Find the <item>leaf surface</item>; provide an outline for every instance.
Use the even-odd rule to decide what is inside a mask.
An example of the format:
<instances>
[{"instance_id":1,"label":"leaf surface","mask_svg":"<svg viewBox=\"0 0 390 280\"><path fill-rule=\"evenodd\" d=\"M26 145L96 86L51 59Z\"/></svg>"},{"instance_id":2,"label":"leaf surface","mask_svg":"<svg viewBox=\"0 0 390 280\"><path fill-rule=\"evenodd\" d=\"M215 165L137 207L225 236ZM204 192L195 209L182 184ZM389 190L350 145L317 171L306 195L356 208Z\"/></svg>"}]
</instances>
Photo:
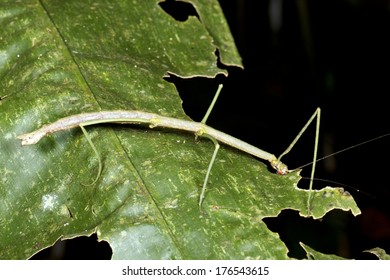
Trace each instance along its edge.
<instances>
[{"instance_id":1,"label":"leaf surface","mask_svg":"<svg viewBox=\"0 0 390 280\"><path fill-rule=\"evenodd\" d=\"M187 78L197 76L213 77L226 71L218 67L216 52L218 48L224 64L238 65L240 60L217 1L191 1L200 17L191 16L184 22L176 21L159 6L157 1L5 1L0 1L0 59L0 168L2 175L0 182L0 259L24 259L51 245L60 238L65 239L97 232L99 239L109 241L116 259L287 259L287 249L277 234L269 231L262 219L276 216L284 209L295 209L307 216L307 191L297 188L298 173L282 176L271 173L263 163L239 151L223 146L213 167L202 211L198 210L198 201L205 174L214 148L212 143L206 140L196 141L193 135L164 129L150 129L144 126L100 125L86 128L102 159L103 171L96 184L91 185L98 171L98 160L80 129L72 129L46 137L34 146L22 146L16 136L32 131L59 118L83 112L124 109L145 111L178 118L189 119L182 110L180 98L174 86L163 79L170 73ZM311 214L318 219L332 209L339 208L358 214L359 210L351 197L340 189L327 188L313 193Z\"/></svg>"},{"instance_id":2,"label":"leaf surface","mask_svg":"<svg viewBox=\"0 0 390 280\"><path fill-rule=\"evenodd\" d=\"M365 250L364 252L366 252L376 255L379 259L380 260L390 260L390 255L386 253L386 251L380 248L376 247L377 248L373 248L369 250Z\"/></svg>"}]
</instances>

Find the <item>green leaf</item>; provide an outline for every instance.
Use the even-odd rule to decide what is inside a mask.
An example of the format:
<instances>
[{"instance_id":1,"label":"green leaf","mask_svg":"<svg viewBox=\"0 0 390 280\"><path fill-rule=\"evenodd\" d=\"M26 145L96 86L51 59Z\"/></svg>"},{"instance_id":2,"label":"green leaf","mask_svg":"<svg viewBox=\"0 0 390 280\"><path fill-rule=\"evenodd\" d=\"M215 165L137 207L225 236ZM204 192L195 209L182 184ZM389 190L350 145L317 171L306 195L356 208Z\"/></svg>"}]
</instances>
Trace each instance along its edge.
<instances>
[{"instance_id":1,"label":"green leaf","mask_svg":"<svg viewBox=\"0 0 390 280\"><path fill-rule=\"evenodd\" d=\"M224 64L238 65L240 60L217 1L191 1L199 15L182 22L176 21L159 6L157 1L0 1L0 108L0 169L2 176L0 180L0 259L24 259L53 244L56 240L97 233L100 240L107 240L112 247L114 259L287 259L287 249L277 234L269 231L262 219L276 216L284 209L296 209L304 216L308 216L307 205L308 191L297 188L299 173L282 176L271 173L263 163L239 151L226 147L221 148L212 170L202 212L198 208L198 201L206 170L214 148L208 140L195 141L194 136L176 131L124 125L103 125L88 127L88 132L102 159L103 171L96 184L91 185L98 171L98 159L80 130L76 128L46 137L36 145L23 147L17 136L34 130L61 117L83 112L120 109L146 111L178 118L189 119L182 110L180 98L174 86L163 79L170 73L187 78L195 76L213 77L226 71L217 67L216 49L220 51ZM340 189L327 188L313 193L311 215L318 219L334 208L350 210L356 215L360 213L352 198Z\"/></svg>"},{"instance_id":2,"label":"green leaf","mask_svg":"<svg viewBox=\"0 0 390 280\"><path fill-rule=\"evenodd\" d=\"M316 251L307 245L300 243L300 244L306 252L307 254L307 258L311 260L345 260L345 258L340 257L336 255L330 254L324 254Z\"/></svg>"},{"instance_id":3,"label":"green leaf","mask_svg":"<svg viewBox=\"0 0 390 280\"><path fill-rule=\"evenodd\" d=\"M372 249L363 251L366 252L371 253L375 255L381 260L390 260L390 255L387 254L386 251L380 248L374 248Z\"/></svg>"}]
</instances>

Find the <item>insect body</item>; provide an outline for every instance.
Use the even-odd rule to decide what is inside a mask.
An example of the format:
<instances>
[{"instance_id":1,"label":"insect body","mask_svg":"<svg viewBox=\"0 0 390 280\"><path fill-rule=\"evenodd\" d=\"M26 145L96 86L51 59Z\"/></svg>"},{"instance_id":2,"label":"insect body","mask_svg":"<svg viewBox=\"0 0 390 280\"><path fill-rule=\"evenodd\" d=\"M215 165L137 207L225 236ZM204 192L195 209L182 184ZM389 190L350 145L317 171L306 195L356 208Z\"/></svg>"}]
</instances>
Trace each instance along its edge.
<instances>
[{"instance_id":1,"label":"insect body","mask_svg":"<svg viewBox=\"0 0 390 280\"><path fill-rule=\"evenodd\" d=\"M84 128L86 126L105 123L140 124L148 124L150 128L161 127L185 131L192 132L197 136L204 137L211 139L215 145L215 149L207 171L199 201L199 206L201 207L209 175L217 153L219 146L218 142L220 142L240 150L261 159L269 161L271 166L275 169L277 173L283 175L291 172L285 164L281 162L281 157L289 152L310 123L317 115L317 126L319 122L320 109L318 108L302 130L282 155L277 158L272 154L258 148L234 137L206 125L205 123L218 96L222 88L221 84L205 116L201 122L197 122L167 117L148 112L119 110L94 112L72 115L43 126L37 130L17 137L21 142L22 145L30 145L35 144L47 135L54 133L58 131L70 129L76 127L81 127L96 154L97 152L89 138ZM315 154L313 160L312 177L314 176L314 172L316 157L316 146L315 147ZM99 169L98 178L101 171L101 165L100 158L97 154L99 161ZM318 141L318 128L317 128L316 141L316 145ZM310 193L309 191L308 207L310 203ZM311 179L309 190L311 191L312 185Z\"/></svg>"}]
</instances>

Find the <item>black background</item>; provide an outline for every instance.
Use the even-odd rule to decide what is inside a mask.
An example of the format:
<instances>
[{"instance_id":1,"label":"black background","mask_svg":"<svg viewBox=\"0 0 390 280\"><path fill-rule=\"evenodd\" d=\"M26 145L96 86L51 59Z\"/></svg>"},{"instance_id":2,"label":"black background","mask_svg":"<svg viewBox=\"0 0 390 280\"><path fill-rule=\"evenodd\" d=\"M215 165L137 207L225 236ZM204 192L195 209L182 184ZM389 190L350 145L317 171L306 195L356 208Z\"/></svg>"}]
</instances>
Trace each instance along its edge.
<instances>
[{"instance_id":1,"label":"black background","mask_svg":"<svg viewBox=\"0 0 390 280\"><path fill-rule=\"evenodd\" d=\"M225 103L219 103L227 120L242 113L238 121L227 122L218 115L217 127L223 130L237 135L259 147L277 154L283 151L318 106L322 108L320 157L361 142L390 132L388 107L390 43L389 36L390 26L389 1L362 1L330 0L316 1L274 1L220 1L243 59L245 70L234 72L224 92ZM359 218L336 211L326 216L322 223L314 222L299 218L296 212L286 211L280 215L283 219L268 221L269 227L280 232L292 251L291 256L302 257L302 251L295 251L299 239L322 251L352 258L370 258L361 251L379 246L390 251L389 185L386 180L389 154L389 138L385 138L356 148L319 163L316 177L335 181L357 188L361 192L345 187L355 198L363 213ZM313 128L284 161L291 167L299 166L312 160L314 132ZM277 18L272 10L281 13L280 28L272 30L271 20ZM296 240L287 239L286 233L298 236ZM309 176L311 167L306 167L302 175ZM323 183L316 182L319 188Z\"/></svg>"},{"instance_id":2,"label":"black background","mask_svg":"<svg viewBox=\"0 0 390 280\"><path fill-rule=\"evenodd\" d=\"M200 120L206 110L219 82L224 82L224 89L208 121L209 125L242 139L258 147L279 155L289 144L317 107L322 107L319 153L320 157L367 140L390 132L389 123L388 95L390 91L389 76L390 44L390 2L382 0L320 0L316 1L288 0L255 1L251 0L219 0L243 60L244 70L228 66L229 78L218 77L214 80L205 78L183 79L175 77L167 79L175 83L184 101L183 107L194 120ZM283 211L278 218L267 219L266 224L274 231L278 231L290 250L289 257L304 258L304 253L297 242L302 241L320 251L350 258L368 259L374 256L361 252L378 246L390 252L390 242L389 185L387 181L390 137L385 138L360 146L318 163L316 178L326 179L350 186L344 188L353 195L363 213L355 218L349 213L334 210L321 221L301 218L295 211ZM48 249L38 254L33 258L98 259L111 257L111 250L106 242L96 243L96 236L79 238L56 244L55 249ZM314 124L284 160L291 169L310 162L313 156ZM188 15L197 15L193 7L182 2L167 1L163 8L179 20L185 20ZM315 187L320 188L326 185L338 186L338 184L315 181ZM310 177L310 166L302 171L303 176ZM303 180L301 188L308 184Z\"/></svg>"}]
</instances>

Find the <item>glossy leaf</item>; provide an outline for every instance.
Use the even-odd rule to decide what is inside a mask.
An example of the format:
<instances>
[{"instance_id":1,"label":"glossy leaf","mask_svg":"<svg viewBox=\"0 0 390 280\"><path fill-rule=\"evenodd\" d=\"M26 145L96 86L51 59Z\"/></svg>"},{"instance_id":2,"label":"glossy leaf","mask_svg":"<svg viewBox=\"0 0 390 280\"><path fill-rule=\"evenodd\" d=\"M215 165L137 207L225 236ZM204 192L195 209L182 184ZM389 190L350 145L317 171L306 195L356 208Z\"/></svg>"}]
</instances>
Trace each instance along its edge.
<instances>
[{"instance_id":1,"label":"glossy leaf","mask_svg":"<svg viewBox=\"0 0 390 280\"><path fill-rule=\"evenodd\" d=\"M24 259L53 244L56 240L90 234L97 232L99 239L109 241L116 259L287 259L287 249L276 233L269 231L262 219L276 216L284 209L297 209L306 217L308 192L296 187L299 177L297 173L281 176L271 173L263 163L239 151L223 146L212 170L202 211L198 207L199 194L213 149L213 144L208 140L195 141L194 136L177 131L122 125L96 125L87 129L102 159L103 171L96 184L91 185L98 171L98 159L79 129L60 132L45 138L33 146L22 146L16 136L32 131L61 117L83 112L119 109L148 111L172 117L189 119L182 110L180 98L173 84L162 79L170 73L187 78L198 76L213 77L226 72L217 66L216 49L221 52L223 64L237 65L240 60L217 1L191 1L200 17L191 16L184 22L177 21L160 7L157 1L35 1L0 1L0 136L0 168L2 175L0 182L0 259ZM315 218L323 217L331 209L340 208L358 214L359 210L351 197L339 189L327 188L313 193L311 213ZM216 89L210 89L211 96Z\"/></svg>"}]
</instances>

